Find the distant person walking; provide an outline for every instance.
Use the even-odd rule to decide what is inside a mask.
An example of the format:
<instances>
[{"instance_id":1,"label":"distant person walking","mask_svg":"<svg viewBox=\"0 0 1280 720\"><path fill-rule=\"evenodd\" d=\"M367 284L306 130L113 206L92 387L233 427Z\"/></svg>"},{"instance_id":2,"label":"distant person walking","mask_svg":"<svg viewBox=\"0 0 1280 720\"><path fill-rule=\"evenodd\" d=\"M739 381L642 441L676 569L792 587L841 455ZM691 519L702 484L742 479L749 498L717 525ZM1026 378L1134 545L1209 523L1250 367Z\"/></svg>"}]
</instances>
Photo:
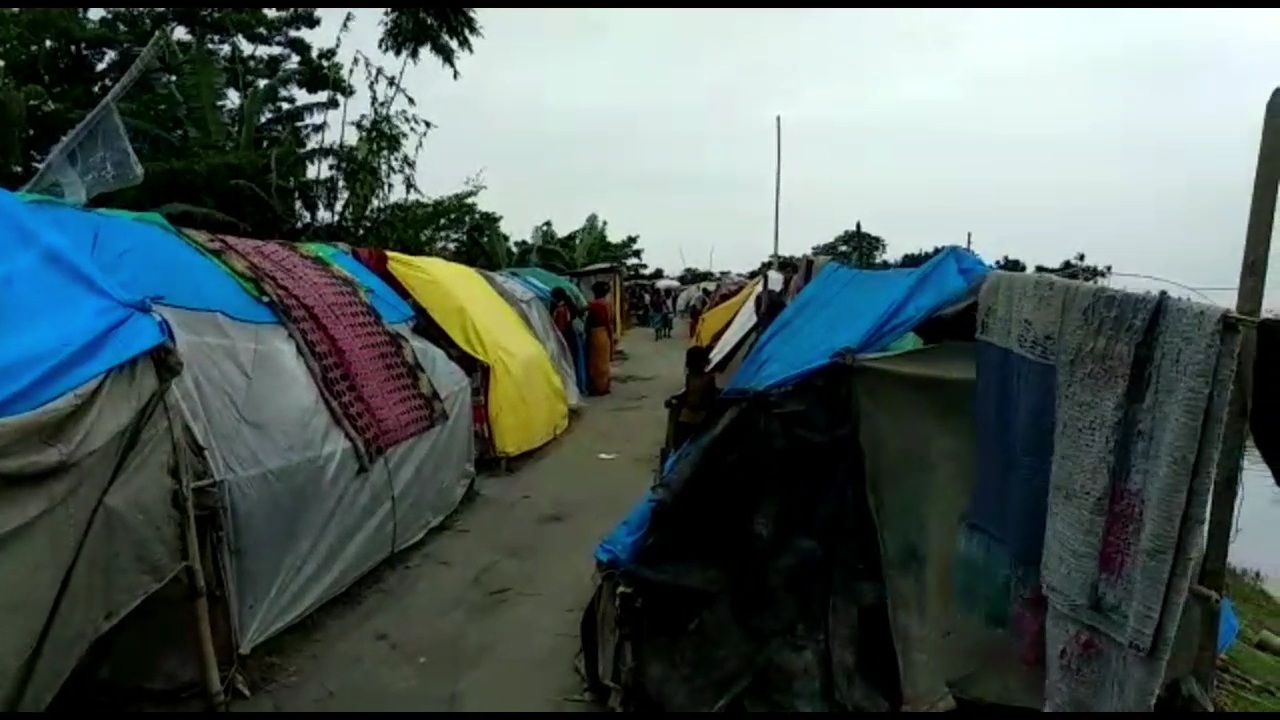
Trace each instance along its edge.
<instances>
[{"instance_id":1,"label":"distant person walking","mask_svg":"<svg viewBox=\"0 0 1280 720\"><path fill-rule=\"evenodd\" d=\"M609 284L604 282L597 282L592 287L593 300L588 304L586 314L586 334L589 391L593 395L605 395L610 392L611 378L611 363L613 351L614 321L607 298L609 293Z\"/></svg>"},{"instance_id":2,"label":"distant person walking","mask_svg":"<svg viewBox=\"0 0 1280 720\"><path fill-rule=\"evenodd\" d=\"M689 315L690 319L689 328L689 336L691 339L695 337L699 320L707 308L710 298L710 291L707 289L703 289L695 295L689 304Z\"/></svg>"},{"instance_id":3,"label":"distant person walking","mask_svg":"<svg viewBox=\"0 0 1280 720\"><path fill-rule=\"evenodd\" d=\"M655 290L651 297L650 309L651 323L655 333L655 339L659 340L670 336L669 327L669 301L665 292L661 290Z\"/></svg>"}]
</instances>

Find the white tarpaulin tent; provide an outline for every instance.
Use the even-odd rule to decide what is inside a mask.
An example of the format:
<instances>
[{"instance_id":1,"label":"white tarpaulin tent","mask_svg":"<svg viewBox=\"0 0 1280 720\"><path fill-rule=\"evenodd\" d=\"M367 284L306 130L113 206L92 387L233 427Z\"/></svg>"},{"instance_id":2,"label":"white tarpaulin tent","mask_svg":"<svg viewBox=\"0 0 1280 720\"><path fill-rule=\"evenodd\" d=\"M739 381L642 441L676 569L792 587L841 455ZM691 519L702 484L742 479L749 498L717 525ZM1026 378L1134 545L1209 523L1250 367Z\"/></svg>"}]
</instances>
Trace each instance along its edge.
<instances>
[{"instance_id":1,"label":"white tarpaulin tent","mask_svg":"<svg viewBox=\"0 0 1280 720\"><path fill-rule=\"evenodd\" d=\"M207 465L221 492L224 528L221 561L230 585L232 622L238 652L246 653L347 588L389 555L419 540L457 507L474 478L474 445L468 378L438 348L411 333L407 325L391 328L408 337L445 407L447 421L393 448L365 474L360 474L354 449L329 413L289 333L283 326L240 322L217 313L164 309L159 310L172 326L184 367L172 390L179 410L206 452Z\"/></svg>"}]
</instances>

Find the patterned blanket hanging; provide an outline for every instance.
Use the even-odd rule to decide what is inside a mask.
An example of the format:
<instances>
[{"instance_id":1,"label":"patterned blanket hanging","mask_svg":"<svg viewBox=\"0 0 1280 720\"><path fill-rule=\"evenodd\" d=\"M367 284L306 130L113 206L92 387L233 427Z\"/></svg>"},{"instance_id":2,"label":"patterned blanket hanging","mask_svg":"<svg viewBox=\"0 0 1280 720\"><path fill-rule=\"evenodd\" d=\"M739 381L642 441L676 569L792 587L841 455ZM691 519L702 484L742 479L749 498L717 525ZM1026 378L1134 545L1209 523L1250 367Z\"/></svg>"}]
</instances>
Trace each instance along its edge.
<instances>
[{"instance_id":1,"label":"patterned blanket hanging","mask_svg":"<svg viewBox=\"0 0 1280 720\"><path fill-rule=\"evenodd\" d=\"M324 261L283 242L248 239L184 230L188 239L258 286L294 340L330 412L354 446L363 470L394 446L434 427L446 419L443 404L405 337L389 329L350 278L335 272Z\"/></svg>"}]
</instances>

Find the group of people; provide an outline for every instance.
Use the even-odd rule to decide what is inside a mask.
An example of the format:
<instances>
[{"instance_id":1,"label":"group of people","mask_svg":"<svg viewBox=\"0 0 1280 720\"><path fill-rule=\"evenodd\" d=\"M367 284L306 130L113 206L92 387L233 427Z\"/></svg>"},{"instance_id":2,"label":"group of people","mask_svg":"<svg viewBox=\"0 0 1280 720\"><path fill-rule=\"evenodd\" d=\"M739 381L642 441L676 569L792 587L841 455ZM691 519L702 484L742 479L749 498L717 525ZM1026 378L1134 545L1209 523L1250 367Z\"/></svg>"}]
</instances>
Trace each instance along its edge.
<instances>
[{"instance_id":1,"label":"group of people","mask_svg":"<svg viewBox=\"0 0 1280 720\"><path fill-rule=\"evenodd\" d=\"M677 289L655 288L638 288L632 293L631 302L635 306L637 318L642 326L648 326L654 330L655 338L659 340L672 337L676 313ZM689 322L689 338L694 337L698 321L710 304L711 294L709 289L703 288L688 303Z\"/></svg>"},{"instance_id":2,"label":"group of people","mask_svg":"<svg viewBox=\"0 0 1280 720\"><path fill-rule=\"evenodd\" d=\"M613 310L608 301L610 285L602 281L592 285L592 299L585 308L579 309L564 289L559 287L551 290L552 318L556 328L565 340L575 361L585 365L587 392L593 396L606 395L610 392L611 380L611 365L615 333L615 320Z\"/></svg>"}]
</instances>

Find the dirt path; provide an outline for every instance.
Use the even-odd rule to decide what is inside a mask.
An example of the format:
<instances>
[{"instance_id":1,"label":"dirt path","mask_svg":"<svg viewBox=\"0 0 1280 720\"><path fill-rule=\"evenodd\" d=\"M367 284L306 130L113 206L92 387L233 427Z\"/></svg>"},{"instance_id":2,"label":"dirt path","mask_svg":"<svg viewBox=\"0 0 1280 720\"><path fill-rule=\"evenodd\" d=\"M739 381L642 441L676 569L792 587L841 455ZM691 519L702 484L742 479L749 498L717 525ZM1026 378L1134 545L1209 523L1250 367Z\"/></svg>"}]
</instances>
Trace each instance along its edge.
<instances>
[{"instance_id":1,"label":"dirt path","mask_svg":"<svg viewBox=\"0 0 1280 720\"><path fill-rule=\"evenodd\" d=\"M615 365L613 395L592 400L566 434L511 475L480 478L477 498L460 512L451 526L428 537L423 544L389 560L388 567L287 634L263 654L280 680L233 707L240 711L569 711L590 709L575 699L582 690L574 668L579 617L591 590L591 553L596 543L639 498L651 480L665 428L664 399L680 389L684 344L678 331L675 339L656 342L649 331L632 331L621 344L629 357ZM617 454L615 459L600 459L600 453Z\"/></svg>"}]
</instances>

